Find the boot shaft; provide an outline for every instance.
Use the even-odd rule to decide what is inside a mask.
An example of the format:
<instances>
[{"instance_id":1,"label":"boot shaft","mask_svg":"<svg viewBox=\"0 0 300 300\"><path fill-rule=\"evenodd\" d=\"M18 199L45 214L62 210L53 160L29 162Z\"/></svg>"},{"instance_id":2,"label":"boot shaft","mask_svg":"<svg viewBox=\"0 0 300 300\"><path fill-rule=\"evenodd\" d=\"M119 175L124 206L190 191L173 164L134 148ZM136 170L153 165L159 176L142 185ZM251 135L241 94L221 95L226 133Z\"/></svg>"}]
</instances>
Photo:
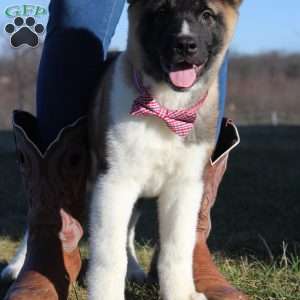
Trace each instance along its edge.
<instances>
[{"instance_id":1,"label":"boot shaft","mask_svg":"<svg viewBox=\"0 0 300 300\"><path fill-rule=\"evenodd\" d=\"M204 192L202 200L201 207L198 217L197 232L197 239L207 239L210 233L211 229L211 210L216 200L218 189L223 177L227 167L229 152L239 144L240 140L237 128L232 121L227 119L223 119L222 125L219 138L214 152L210 161L207 165L204 171L203 179L204 183Z\"/></svg>"},{"instance_id":2,"label":"boot shaft","mask_svg":"<svg viewBox=\"0 0 300 300\"><path fill-rule=\"evenodd\" d=\"M13 124L15 136L17 156L28 200L28 228L27 251L24 264L17 279L10 288L5 299L10 300L23 300L28 299L39 300L43 299L58 300L67 299L70 282L75 282L81 267L81 259L78 244L83 232L80 222L83 218L85 203L85 190L89 163L88 154L87 131L86 118L82 118L62 130L54 141L49 145L45 151L40 151L36 119L31 114L15 110L13 117Z\"/></svg>"},{"instance_id":3,"label":"boot shaft","mask_svg":"<svg viewBox=\"0 0 300 300\"><path fill-rule=\"evenodd\" d=\"M84 209L84 201L89 160L88 157L88 147L86 118L82 118L61 130L56 139L49 145L45 151L40 151L39 145L37 125L36 119L31 115L27 113L19 111L15 111L13 117L13 123L16 145L17 159L23 179L25 190L28 200L28 219L30 228L42 225L52 225L60 228L60 217L59 212L61 207L77 219L82 220Z\"/></svg>"}]
</instances>

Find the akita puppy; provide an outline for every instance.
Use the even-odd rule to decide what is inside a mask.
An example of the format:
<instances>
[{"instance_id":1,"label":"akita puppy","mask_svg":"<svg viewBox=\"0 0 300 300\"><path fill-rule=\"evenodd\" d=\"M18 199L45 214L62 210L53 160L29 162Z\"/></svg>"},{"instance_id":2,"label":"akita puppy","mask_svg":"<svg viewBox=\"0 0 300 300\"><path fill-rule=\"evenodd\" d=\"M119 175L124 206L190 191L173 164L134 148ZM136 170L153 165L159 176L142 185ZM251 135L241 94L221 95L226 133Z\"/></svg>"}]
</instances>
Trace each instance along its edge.
<instances>
[{"instance_id":1,"label":"akita puppy","mask_svg":"<svg viewBox=\"0 0 300 300\"><path fill-rule=\"evenodd\" d=\"M157 198L159 211L160 251L158 266L161 296L166 300L206 299L204 295L195 291L192 268L197 216L200 207L203 190L202 176L204 168L211 156L216 143L216 131L218 115L218 74L234 32L241 0L138 0L129 2L129 28L128 47L107 69L101 81L99 95L93 105L90 120L91 143L96 177L90 213L90 242L91 258L88 276L90 300L123 300L127 265L126 244L129 223L135 203L139 197Z\"/></svg>"}]
</instances>

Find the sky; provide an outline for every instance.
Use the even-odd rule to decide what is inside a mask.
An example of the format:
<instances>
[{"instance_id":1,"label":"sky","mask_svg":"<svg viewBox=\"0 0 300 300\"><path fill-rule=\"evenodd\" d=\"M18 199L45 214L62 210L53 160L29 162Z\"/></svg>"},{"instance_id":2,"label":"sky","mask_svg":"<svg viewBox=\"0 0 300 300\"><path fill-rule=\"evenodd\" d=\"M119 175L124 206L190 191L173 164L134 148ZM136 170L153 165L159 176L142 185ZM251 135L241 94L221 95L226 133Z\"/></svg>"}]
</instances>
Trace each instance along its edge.
<instances>
[{"instance_id":1,"label":"sky","mask_svg":"<svg viewBox=\"0 0 300 300\"><path fill-rule=\"evenodd\" d=\"M233 51L241 53L252 54L269 51L294 52L300 52L300 0L244 0L240 13L240 18L236 34L231 47ZM12 20L5 15L6 8L15 5L21 5L26 4L39 5L47 7L49 2L48 0L0 0L0 38L2 44L8 42L7 34L1 28L4 28L5 24ZM126 7L125 7L111 45L114 48L124 49L126 47L127 25ZM47 18L42 18L43 23L47 22Z\"/></svg>"}]
</instances>

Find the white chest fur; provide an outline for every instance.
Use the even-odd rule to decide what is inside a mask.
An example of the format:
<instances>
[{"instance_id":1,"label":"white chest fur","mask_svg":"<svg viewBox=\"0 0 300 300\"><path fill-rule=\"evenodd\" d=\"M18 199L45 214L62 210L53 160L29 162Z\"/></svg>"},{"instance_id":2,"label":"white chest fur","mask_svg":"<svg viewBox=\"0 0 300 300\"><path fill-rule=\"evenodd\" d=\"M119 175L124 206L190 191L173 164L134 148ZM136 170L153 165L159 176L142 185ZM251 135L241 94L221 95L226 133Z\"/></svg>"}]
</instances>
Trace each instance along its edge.
<instances>
[{"instance_id":1,"label":"white chest fur","mask_svg":"<svg viewBox=\"0 0 300 300\"><path fill-rule=\"evenodd\" d=\"M208 144L186 143L183 138L178 136L167 127L163 120L156 117L138 117L129 115L134 100L139 96L135 86L128 86L124 77L127 72L123 72L124 66L124 58L121 56L115 65L114 76L110 100L110 121L108 135L108 159L110 166L116 166L119 170L126 170L127 174L139 182L142 187L141 196L150 197L158 196L166 181L179 177L184 181L189 179L200 180L203 167L207 158Z\"/></svg>"}]
</instances>

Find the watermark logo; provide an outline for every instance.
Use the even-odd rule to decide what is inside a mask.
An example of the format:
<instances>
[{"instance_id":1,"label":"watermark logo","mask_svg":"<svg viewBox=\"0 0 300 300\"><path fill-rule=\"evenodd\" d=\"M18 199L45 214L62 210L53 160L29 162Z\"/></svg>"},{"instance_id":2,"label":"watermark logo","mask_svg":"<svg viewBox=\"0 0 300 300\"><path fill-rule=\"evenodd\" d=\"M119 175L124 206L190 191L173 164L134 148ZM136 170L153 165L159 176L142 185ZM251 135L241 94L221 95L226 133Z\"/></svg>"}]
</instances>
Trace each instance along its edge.
<instances>
[{"instance_id":1,"label":"watermark logo","mask_svg":"<svg viewBox=\"0 0 300 300\"><path fill-rule=\"evenodd\" d=\"M18 48L22 46L28 46L33 48L38 46L41 38L45 32L45 27L39 20L43 17L47 17L48 13L47 9L41 6L35 5L16 5L8 7L5 11L5 14L7 17L12 19L12 21L6 24L4 29L8 36L10 41L11 46L14 48Z\"/></svg>"}]
</instances>

